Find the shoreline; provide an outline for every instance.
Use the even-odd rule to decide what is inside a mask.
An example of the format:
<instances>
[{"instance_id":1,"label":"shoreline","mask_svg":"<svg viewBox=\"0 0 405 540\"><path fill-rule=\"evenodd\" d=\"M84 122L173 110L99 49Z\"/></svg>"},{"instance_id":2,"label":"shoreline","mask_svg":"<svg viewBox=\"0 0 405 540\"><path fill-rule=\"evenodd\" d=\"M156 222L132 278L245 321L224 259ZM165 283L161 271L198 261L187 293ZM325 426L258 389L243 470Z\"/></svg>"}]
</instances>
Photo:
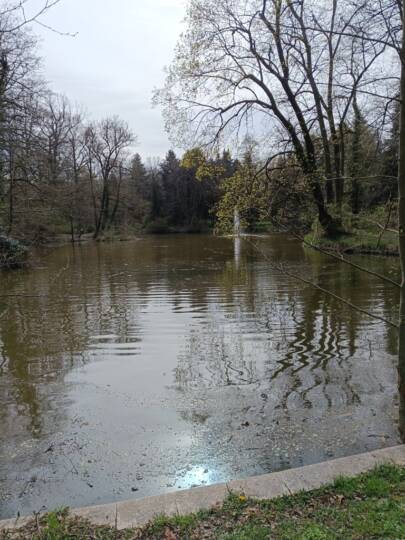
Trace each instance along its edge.
<instances>
[{"instance_id":1,"label":"shoreline","mask_svg":"<svg viewBox=\"0 0 405 540\"><path fill-rule=\"evenodd\" d=\"M205 235L222 237L232 239L239 238L243 240L244 237L253 238L265 238L274 235L284 235L293 237L295 236L287 231L272 231L247 233L239 235L227 234L216 235L212 230L202 231L190 231L177 229L163 232L153 232L141 231L137 233L129 234L116 234L109 236L102 236L95 239L92 234L84 235L73 243L68 234L61 234L48 241L35 244L31 244L26 246L28 256L26 261L19 265L5 266L0 265L0 272L6 272L30 267L30 258L32 255L32 250L51 250L70 245L74 247L79 247L94 243L122 243L135 241L140 238L152 236L152 237L186 235L192 236ZM338 240L334 242L327 239L314 238L308 233L304 238L309 240L313 245L313 248L304 242L300 242L303 248L316 250L318 248L337 254L344 255L365 256L395 258L399 258L399 253L398 249L383 248L377 249L362 245L349 245L346 243Z\"/></svg>"},{"instance_id":2,"label":"shoreline","mask_svg":"<svg viewBox=\"0 0 405 540\"><path fill-rule=\"evenodd\" d=\"M257 500L269 500L315 490L331 484L339 477L354 477L372 470L377 467L386 464L405 466L405 444L384 449L332 460L302 467L240 480L236 480L223 484L199 487L167 494L103 505L78 508L71 511L70 515L75 518L83 519L94 525L114 527L118 530L144 526L159 516L183 516L214 508L224 503L229 495L234 494ZM25 526L31 521L32 517L20 517L0 521L0 532L13 531Z\"/></svg>"}]
</instances>

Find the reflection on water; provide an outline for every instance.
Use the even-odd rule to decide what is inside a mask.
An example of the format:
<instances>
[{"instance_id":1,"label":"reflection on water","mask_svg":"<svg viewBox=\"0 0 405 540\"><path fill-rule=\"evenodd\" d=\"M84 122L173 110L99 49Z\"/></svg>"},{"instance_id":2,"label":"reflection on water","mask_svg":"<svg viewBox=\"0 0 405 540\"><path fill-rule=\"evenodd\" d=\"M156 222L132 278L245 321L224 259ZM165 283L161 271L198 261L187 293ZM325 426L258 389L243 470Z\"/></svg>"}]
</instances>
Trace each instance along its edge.
<instances>
[{"instance_id":1,"label":"reflection on water","mask_svg":"<svg viewBox=\"0 0 405 540\"><path fill-rule=\"evenodd\" d=\"M295 282L292 278L269 269L268 263L244 240L198 236L146 237L130 243L89 245L78 248L65 247L39 257L37 268L0 275L0 517L63 505L85 505L147 495L266 472L399 443L395 330L323 295L319 290ZM395 320L397 309L397 289L323 255L304 250L298 242L281 234L258 240L270 259L281 261L290 271L300 273L367 310ZM396 259L363 259L361 263L393 276L398 272Z\"/></svg>"}]
</instances>

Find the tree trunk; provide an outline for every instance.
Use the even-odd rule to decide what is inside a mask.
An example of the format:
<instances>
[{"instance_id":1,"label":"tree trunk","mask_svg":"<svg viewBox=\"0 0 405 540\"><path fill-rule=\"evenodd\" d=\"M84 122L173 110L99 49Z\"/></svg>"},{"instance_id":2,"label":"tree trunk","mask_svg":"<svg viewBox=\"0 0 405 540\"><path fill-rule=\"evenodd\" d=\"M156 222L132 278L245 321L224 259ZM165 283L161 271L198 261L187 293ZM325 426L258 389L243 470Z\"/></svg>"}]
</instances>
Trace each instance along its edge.
<instances>
[{"instance_id":1,"label":"tree trunk","mask_svg":"<svg viewBox=\"0 0 405 540\"><path fill-rule=\"evenodd\" d=\"M335 201L337 207L340 211L343 203L344 189L344 180L342 172L341 149L338 132L334 131L333 136L334 143L333 146L334 153L335 173Z\"/></svg>"},{"instance_id":2,"label":"tree trunk","mask_svg":"<svg viewBox=\"0 0 405 540\"><path fill-rule=\"evenodd\" d=\"M11 235L13 229L14 219L14 157L12 151L10 147L9 158L9 169L10 173L9 188L9 194L8 225L8 234Z\"/></svg>"},{"instance_id":3,"label":"tree trunk","mask_svg":"<svg viewBox=\"0 0 405 540\"><path fill-rule=\"evenodd\" d=\"M343 203L344 189L344 181L343 177L339 176L341 177L336 178L335 183L335 191L336 203L337 207L338 207L340 211Z\"/></svg>"},{"instance_id":4,"label":"tree trunk","mask_svg":"<svg viewBox=\"0 0 405 540\"><path fill-rule=\"evenodd\" d=\"M94 181L92 172L90 172L90 181L91 191L93 206L94 223L95 231L93 237L96 238L97 232L98 217L97 216L97 207L96 196L94 186Z\"/></svg>"},{"instance_id":5,"label":"tree trunk","mask_svg":"<svg viewBox=\"0 0 405 540\"><path fill-rule=\"evenodd\" d=\"M120 202L121 186L121 179L117 187L117 190L115 202L109 221L109 228L112 228L114 224Z\"/></svg>"},{"instance_id":6,"label":"tree trunk","mask_svg":"<svg viewBox=\"0 0 405 540\"><path fill-rule=\"evenodd\" d=\"M398 214L399 228L399 249L402 279L400 294L399 333L399 346L398 363L399 385L400 407L400 426L402 437L405 437L405 31L403 31L401 54L401 91L400 114L399 160L398 188L399 200L399 210ZM403 27L404 29L405 20L403 20Z\"/></svg>"},{"instance_id":7,"label":"tree trunk","mask_svg":"<svg viewBox=\"0 0 405 540\"><path fill-rule=\"evenodd\" d=\"M8 234L11 235L12 233L14 221L14 184L13 171L10 176L9 195L9 213L8 222L9 220L8 227Z\"/></svg>"},{"instance_id":8,"label":"tree trunk","mask_svg":"<svg viewBox=\"0 0 405 540\"><path fill-rule=\"evenodd\" d=\"M361 160L360 155L361 133L361 116L357 101L357 97L355 93L353 100L354 124L352 139L352 144L351 161L349 173L351 180L351 186L350 201L352 213L356 215L360 212L360 191L359 178L362 164L360 162Z\"/></svg>"},{"instance_id":9,"label":"tree trunk","mask_svg":"<svg viewBox=\"0 0 405 540\"><path fill-rule=\"evenodd\" d=\"M96 229L94 235L94 239L97 239L102 231L104 230L105 226L107 207L108 209L108 187L105 181L103 183L103 189L102 193L100 209L98 217L96 224Z\"/></svg>"},{"instance_id":10,"label":"tree trunk","mask_svg":"<svg viewBox=\"0 0 405 540\"><path fill-rule=\"evenodd\" d=\"M338 222L336 222L329 212L326 205L323 191L321 185L319 176L317 172L309 174L311 188L315 203L317 208L318 214L318 219L321 226L326 236L332 237L341 232L341 228Z\"/></svg>"},{"instance_id":11,"label":"tree trunk","mask_svg":"<svg viewBox=\"0 0 405 540\"><path fill-rule=\"evenodd\" d=\"M335 198L334 191L333 180L330 178L326 178L326 182L325 186L326 192L326 200L327 204L331 204L334 202Z\"/></svg>"},{"instance_id":12,"label":"tree trunk","mask_svg":"<svg viewBox=\"0 0 405 540\"><path fill-rule=\"evenodd\" d=\"M101 231L104 231L103 232L108 229L109 222L110 216L110 194L108 185L107 184L106 190L106 194L104 208L103 216L101 222Z\"/></svg>"}]
</instances>

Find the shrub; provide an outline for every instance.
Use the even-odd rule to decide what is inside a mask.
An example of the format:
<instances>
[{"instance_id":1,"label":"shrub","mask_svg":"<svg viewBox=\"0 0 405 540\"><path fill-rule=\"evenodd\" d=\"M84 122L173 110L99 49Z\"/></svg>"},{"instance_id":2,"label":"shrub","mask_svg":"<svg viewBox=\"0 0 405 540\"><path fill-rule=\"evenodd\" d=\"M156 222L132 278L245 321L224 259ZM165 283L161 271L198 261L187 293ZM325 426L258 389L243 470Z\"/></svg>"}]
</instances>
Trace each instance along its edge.
<instances>
[{"instance_id":1,"label":"shrub","mask_svg":"<svg viewBox=\"0 0 405 540\"><path fill-rule=\"evenodd\" d=\"M22 266L26 263L28 255L28 251L26 247L20 242L14 239L4 236L0 236L0 268L17 268Z\"/></svg>"}]
</instances>

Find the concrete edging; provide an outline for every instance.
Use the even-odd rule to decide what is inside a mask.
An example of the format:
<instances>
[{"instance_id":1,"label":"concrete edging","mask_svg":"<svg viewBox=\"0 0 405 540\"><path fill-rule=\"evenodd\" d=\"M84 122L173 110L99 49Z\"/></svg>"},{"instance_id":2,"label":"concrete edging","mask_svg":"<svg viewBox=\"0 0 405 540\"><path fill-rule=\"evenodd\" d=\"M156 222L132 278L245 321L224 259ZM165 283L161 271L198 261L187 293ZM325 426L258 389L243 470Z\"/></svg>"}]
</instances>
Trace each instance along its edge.
<instances>
[{"instance_id":1,"label":"concrete edging","mask_svg":"<svg viewBox=\"0 0 405 540\"><path fill-rule=\"evenodd\" d=\"M379 464L390 463L405 466L405 445L394 447L329 461L321 463L245 479L232 481L228 483L202 487L135 500L71 510L72 515L87 519L94 524L116 526L121 530L126 528L143 526L158 515L172 516L177 514L184 515L211 508L223 502L231 492L243 494L249 497L260 499L270 499L297 493L301 491L310 491L331 483L339 476L354 476L372 469ZM15 529L24 525L31 517L0 521L0 531L8 529Z\"/></svg>"}]
</instances>

